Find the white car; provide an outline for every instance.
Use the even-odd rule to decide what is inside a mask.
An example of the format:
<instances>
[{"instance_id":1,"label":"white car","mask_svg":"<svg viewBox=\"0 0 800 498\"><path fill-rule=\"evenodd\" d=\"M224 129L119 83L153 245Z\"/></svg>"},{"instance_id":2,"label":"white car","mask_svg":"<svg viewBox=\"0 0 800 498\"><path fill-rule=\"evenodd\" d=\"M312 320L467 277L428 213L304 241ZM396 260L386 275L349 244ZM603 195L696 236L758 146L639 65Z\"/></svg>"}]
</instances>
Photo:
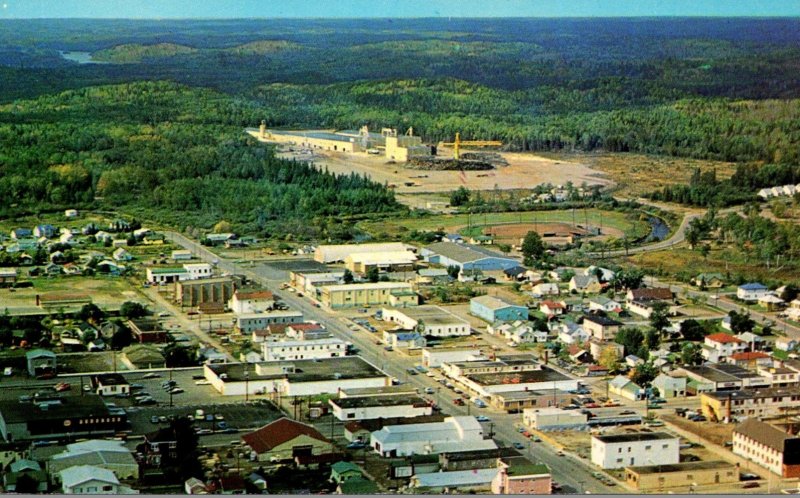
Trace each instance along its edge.
<instances>
[{"instance_id":1,"label":"white car","mask_svg":"<svg viewBox=\"0 0 800 498\"><path fill-rule=\"evenodd\" d=\"M204 385L210 385L211 383L210 381L206 380L199 380L194 383L199 386Z\"/></svg>"}]
</instances>

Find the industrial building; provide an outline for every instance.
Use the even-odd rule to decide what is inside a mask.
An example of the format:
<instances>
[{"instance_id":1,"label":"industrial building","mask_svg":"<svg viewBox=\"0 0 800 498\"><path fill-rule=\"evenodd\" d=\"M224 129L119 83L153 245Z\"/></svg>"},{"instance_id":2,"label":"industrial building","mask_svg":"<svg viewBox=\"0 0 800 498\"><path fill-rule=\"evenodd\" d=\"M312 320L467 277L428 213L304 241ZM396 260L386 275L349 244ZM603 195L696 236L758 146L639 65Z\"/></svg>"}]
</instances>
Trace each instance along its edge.
<instances>
[{"instance_id":1,"label":"industrial building","mask_svg":"<svg viewBox=\"0 0 800 498\"><path fill-rule=\"evenodd\" d=\"M370 441L370 446L383 457L392 457L413 455L436 454L446 452L470 450L495 449L497 446L493 439L485 439L482 426L473 416L446 417L443 422L435 423L413 424L385 426L380 430L372 433Z\"/></svg>"},{"instance_id":2,"label":"industrial building","mask_svg":"<svg viewBox=\"0 0 800 498\"><path fill-rule=\"evenodd\" d=\"M216 277L214 278L208 278L185 280L178 281L176 285L175 300L182 306L191 307L195 307L207 304L214 304L221 308L225 306L231 298L234 292L235 286L232 277Z\"/></svg>"},{"instance_id":3,"label":"industrial building","mask_svg":"<svg viewBox=\"0 0 800 498\"><path fill-rule=\"evenodd\" d=\"M387 253L401 252L413 249L412 247L400 242L391 242L389 243L344 244L340 245L321 245L316 248L314 252L314 260L320 263L326 264L337 263L343 263L348 256L356 254L364 254Z\"/></svg>"},{"instance_id":4,"label":"industrial building","mask_svg":"<svg viewBox=\"0 0 800 498\"><path fill-rule=\"evenodd\" d=\"M491 296L485 295L472 298L470 301L470 313L492 324L499 321L527 320L529 315L529 311L527 307L508 303L498 298Z\"/></svg>"},{"instance_id":5,"label":"industrial building","mask_svg":"<svg viewBox=\"0 0 800 498\"><path fill-rule=\"evenodd\" d=\"M470 334L471 330L469 322L460 318L446 310L438 306L427 305L408 308L396 309L384 308L382 312L383 320L396 323L404 329L417 331L426 336L438 337L465 336Z\"/></svg>"},{"instance_id":6,"label":"industrial building","mask_svg":"<svg viewBox=\"0 0 800 498\"><path fill-rule=\"evenodd\" d=\"M333 416L342 421L371 419L395 417L404 417L408 418L432 415L433 411L431 404L416 395L404 396L388 395L382 396L348 397L336 399L330 399L329 403L333 412Z\"/></svg>"},{"instance_id":7,"label":"industrial building","mask_svg":"<svg viewBox=\"0 0 800 498\"><path fill-rule=\"evenodd\" d=\"M413 306L418 305L418 295L414 292L411 284L399 282L376 282L372 283L349 284L325 286L321 288L321 300L324 305L332 309L377 305L398 307Z\"/></svg>"},{"instance_id":8,"label":"industrial building","mask_svg":"<svg viewBox=\"0 0 800 498\"><path fill-rule=\"evenodd\" d=\"M428 245L419 252L425 261L446 267L457 266L463 274L472 270L489 271L501 271L520 265L519 261L479 246L449 242L439 242Z\"/></svg>"},{"instance_id":9,"label":"industrial building","mask_svg":"<svg viewBox=\"0 0 800 498\"><path fill-rule=\"evenodd\" d=\"M445 363L468 361L482 360L486 358L479 349L460 349L456 348L440 349L434 349L428 348L422 350L422 366L429 368L436 368L440 367Z\"/></svg>"},{"instance_id":10,"label":"industrial building","mask_svg":"<svg viewBox=\"0 0 800 498\"><path fill-rule=\"evenodd\" d=\"M417 258L415 254L407 249L400 251L378 252L365 253L361 252L350 254L345 258L345 267L354 273L365 274L372 270L377 270L381 272L390 272L413 271L415 262Z\"/></svg>"}]
</instances>

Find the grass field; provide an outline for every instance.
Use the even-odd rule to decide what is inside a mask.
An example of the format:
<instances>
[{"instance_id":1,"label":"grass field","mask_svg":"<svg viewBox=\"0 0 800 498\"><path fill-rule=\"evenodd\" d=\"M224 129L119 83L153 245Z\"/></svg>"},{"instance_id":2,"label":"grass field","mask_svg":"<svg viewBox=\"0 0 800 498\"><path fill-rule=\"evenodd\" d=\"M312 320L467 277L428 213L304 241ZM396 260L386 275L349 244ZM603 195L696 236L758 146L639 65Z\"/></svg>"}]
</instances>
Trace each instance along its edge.
<instances>
[{"instance_id":1,"label":"grass field","mask_svg":"<svg viewBox=\"0 0 800 498\"><path fill-rule=\"evenodd\" d=\"M16 289L12 292L1 290L0 299L4 307L13 308L35 306L35 295L54 293L65 294L86 294L90 296L95 304L101 307L111 306L116 307L127 301L137 301L146 303L146 299L134 288L135 284L127 279L118 277L81 277L77 276L69 277L62 276L55 278L39 277L31 279L33 287Z\"/></svg>"},{"instance_id":2,"label":"grass field","mask_svg":"<svg viewBox=\"0 0 800 498\"><path fill-rule=\"evenodd\" d=\"M617 185L616 194L625 197L638 197L667 185L688 182L695 168L699 168L703 171L716 169L718 180L730 177L735 170L735 164L726 162L644 155L640 154L608 153L597 154L541 154L547 157L581 163L591 168L602 172Z\"/></svg>"},{"instance_id":3,"label":"grass field","mask_svg":"<svg viewBox=\"0 0 800 498\"><path fill-rule=\"evenodd\" d=\"M488 226L501 223L536 223L555 222L572 224L573 220L579 225L592 227L609 228L622 232L646 234L649 229L646 221L637 219L639 215L593 209L586 210L563 210L475 214L471 215L463 214L438 215L422 217L415 217L387 220L361 222L356 226L377 238L396 238L411 230L426 231L444 230L446 232L460 232L475 226Z\"/></svg>"}]
</instances>

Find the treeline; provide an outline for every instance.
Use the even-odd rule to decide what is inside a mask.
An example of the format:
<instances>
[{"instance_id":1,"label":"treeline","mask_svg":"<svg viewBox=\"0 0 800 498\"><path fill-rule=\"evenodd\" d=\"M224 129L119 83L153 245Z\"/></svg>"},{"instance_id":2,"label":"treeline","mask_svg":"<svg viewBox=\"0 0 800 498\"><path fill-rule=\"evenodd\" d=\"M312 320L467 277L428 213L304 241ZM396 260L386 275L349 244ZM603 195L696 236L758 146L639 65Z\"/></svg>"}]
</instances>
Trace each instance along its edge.
<instances>
[{"instance_id":1,"label":"treeline","mask_svg":"<svg viewBox=\"0 0 800 498\"><path fill-rule=\"evenodd\" d=\"M235 229L267 234L279 227L294 225L305 228L296 233L313 236L319 227L308 220L399 210L391 191L359 175L334 175L304 163L277 158L272 149L243 134L243 126L257 121L258 112L254 106L208 90L193 90L176 84L160 82L86 88L0 107L0 198L4 198L0 216L12 215L16 210L59 206L127 208L141 217L206 228L223 219L234 224Z\"/></svg>"},{"instance_id":2,"label":"treeline","mask_svg":"<svg viewBox=\"0 0 800 498\"><path fill-rule=\"evenodd\" d=\"M728 180L718 180L714 171L701 172L699 168L695 170L688 184L667 186L649 195L652 200L671 202L701 206L727 206L756 200L758 189L790 184L795 185L800 182L800 166L793 164L771 164L761 165L750 163L738 165L735 172Z\"/></svg>"}]
</instances>

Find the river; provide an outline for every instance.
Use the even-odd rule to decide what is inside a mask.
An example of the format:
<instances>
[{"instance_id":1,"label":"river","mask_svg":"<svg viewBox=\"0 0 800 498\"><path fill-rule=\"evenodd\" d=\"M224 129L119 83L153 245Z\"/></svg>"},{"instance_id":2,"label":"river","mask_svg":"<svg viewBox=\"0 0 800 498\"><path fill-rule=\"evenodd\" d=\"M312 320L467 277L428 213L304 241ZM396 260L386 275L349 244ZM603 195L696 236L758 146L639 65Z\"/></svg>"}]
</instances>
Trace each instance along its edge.
<instances>
[{"instance_id":1,"label":"river","mask_svg":"<svg viewBox=\"0 0 800 498\"><path fill-rule=\"evenodd\" d=\"M99 61L93 60L90 52L82 51L59 51L59 53L64 59L81 64L108 64L108 62L103 61Z\"/></svg>"}]
</instances>

